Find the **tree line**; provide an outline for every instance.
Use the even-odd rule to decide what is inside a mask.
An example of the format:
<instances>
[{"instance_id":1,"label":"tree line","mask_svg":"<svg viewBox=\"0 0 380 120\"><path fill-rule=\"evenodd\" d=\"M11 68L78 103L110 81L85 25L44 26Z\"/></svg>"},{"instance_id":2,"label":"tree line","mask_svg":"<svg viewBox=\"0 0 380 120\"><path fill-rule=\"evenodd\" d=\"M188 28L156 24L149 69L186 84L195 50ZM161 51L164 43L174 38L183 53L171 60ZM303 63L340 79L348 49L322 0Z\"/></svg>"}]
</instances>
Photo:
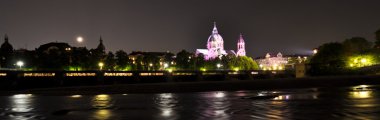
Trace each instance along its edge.
<instances>
[{"instance_id":1,"label":"tree line","mask_svg":"<svg viewBox=\"0 0 380 120\"><path fill-rule=\"evenodd\" d=\"M369 41L362 37L354 37L347 39L342 42L332 42L323 44L317 48L318 52L311 58L309 62L310 68L307 72L311 75L321 75L344 74L350 74L357 73L361 68L376 65L380 63L380 29L375 32L375 42Z\"/></svg>"},{"instance_id":2,"label":"tree line","mask_svg":"<svg viewBox=\"0 0 380 120\"><path fill-rule=\"evenodd\" d=\"M169 70L247 70L253 70L258 69L258 65L252 58L244 56L238 57L234 55L227 55L211 60L204 60L204 56L202 54L196 55L187 51L183 50L175 54L168 52L132 52L129 54L123 50L119 50L115 52L109 52L105 53L104 51L97 49L88 49L85 47L67 47L69 48L42 50L37 49L32 51L26 50L18 50L11 52L0 52L0 56L7 59L1 59L1 69L16 69L31 70L62 70L71 71L94 70L124 71L146 71ZM20 61L24 62L23 66L17 66L15 62Z\"/></svg>"}]
</instances>

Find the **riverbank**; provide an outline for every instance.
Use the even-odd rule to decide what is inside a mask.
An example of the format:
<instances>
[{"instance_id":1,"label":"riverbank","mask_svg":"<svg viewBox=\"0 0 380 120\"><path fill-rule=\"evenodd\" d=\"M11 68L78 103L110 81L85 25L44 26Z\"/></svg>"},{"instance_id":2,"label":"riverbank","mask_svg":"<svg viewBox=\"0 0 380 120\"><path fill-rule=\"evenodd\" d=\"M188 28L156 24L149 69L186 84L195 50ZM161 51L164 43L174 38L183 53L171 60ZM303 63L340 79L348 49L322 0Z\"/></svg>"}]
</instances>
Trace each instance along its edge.
<instances>
[{"instance_id":1,"label":"riverbank","mask_svg":"<svg viewBox=\"0 0 380 120\"><path fill-rule=\"evenodd\" d=\"M338 87L360 85L364 84L367 85L380 85L380 76L376 75L372 76L337 76L319 77L297 78L290 78L268 79L244 80L211 81L189 82L180 82L158 83L134 84L111 85L95 86L67 87L54 88L34 89L26 90L22 91L2 92L0 94L15 94L19 93L26 94L59 95L87 94L104 94L147 93L167 93L190 92L217 91L226 91L249 90L263 90L286 89L301 88L324 87Z\"/></svg>"}]
</instances>

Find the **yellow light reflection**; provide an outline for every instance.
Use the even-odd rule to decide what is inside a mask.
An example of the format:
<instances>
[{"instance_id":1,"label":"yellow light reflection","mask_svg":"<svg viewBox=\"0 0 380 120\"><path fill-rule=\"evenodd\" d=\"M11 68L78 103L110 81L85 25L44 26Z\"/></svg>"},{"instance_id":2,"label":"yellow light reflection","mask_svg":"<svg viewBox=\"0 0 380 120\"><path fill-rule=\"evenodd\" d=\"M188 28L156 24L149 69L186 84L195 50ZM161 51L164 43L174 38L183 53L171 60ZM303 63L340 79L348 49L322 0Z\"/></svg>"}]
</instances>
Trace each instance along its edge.
<instances>
[{"instance_id":1,"label":"yellow light reflection","mask_svg":"<svg viewBox=\"0 0 380 120\"><path fill-rule=\"evenodd\" d=\"M366 98L371 98L372 96L372 91L353 91L355 92L350 92L350 97L353 98L363 99Z\"/></svg>"},{"instance_id":2,"label":"yellow light reflection","mask_svg":"<svg viewBox=\"0 0 380 120\"><path fill-rule=\"evenodd\" d=\"M94 115L94 118L98 120L107 120L111 117L112 113L111 114L110 110L106 109L99 109L101 110L97 110Z\"/></svg>"},{"instance_id":3,"label":"yellow light reflection","mask_svg":"<svg viewBox=\"0 0 380 120\"><path fill-rule=\"evenodd\" d=\"M94 108L103 109L112 107L113 104L112 103L111 97L110 96L105 94L100 94L102 95L97 95L93 98L92 105Z\"/></svg>"}]
</instances>

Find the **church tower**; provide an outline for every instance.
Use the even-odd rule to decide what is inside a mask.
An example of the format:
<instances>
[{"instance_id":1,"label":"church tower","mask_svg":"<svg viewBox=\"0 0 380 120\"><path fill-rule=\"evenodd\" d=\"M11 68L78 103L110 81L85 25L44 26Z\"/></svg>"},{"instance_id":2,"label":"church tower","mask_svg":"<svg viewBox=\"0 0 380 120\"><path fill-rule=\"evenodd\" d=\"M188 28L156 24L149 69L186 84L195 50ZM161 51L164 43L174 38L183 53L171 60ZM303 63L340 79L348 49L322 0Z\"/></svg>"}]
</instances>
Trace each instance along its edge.
<instances>
[{"instance_id":1,"label":"church tower","mask_svg":"<svg viewBox=\"0 0 380 120\"><path fill-rule=\"evenodd\" d=\"M236 56L246 56L245 45L245 44L242 34L240 34L240 36L238 40L237 47L237 52Z\"/></svg>"},{"instance_id":2,"label":"church tower","mask_svg":"<svg viewBox=\"0 0 380 120\"><path fill-rule=\"evenodd\" d=\"M99 44L96 49L98 51L104 54L105 54L105 46L103 45L103 41L101 35L100 37Z\"/></svg>"}]
</instances>

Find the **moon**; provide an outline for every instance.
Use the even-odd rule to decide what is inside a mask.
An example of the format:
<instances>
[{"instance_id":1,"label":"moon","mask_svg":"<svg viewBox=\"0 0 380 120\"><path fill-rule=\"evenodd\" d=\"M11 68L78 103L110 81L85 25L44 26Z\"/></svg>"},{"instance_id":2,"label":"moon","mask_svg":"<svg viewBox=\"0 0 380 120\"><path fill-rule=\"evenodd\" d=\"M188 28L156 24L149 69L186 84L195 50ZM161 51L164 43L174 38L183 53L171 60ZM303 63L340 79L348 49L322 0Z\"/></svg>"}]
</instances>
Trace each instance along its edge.
<instances>
[{"instance_id":1,"label":"moon","mask_svg":"<svg viewBox=\"0 0 380 120\"><path fill-rule=\"evenodd\" d=\"M84 42L83 41L83 37L80 36L76 38L76 41L80 43Z\"/></svg>"}]
</instances>

